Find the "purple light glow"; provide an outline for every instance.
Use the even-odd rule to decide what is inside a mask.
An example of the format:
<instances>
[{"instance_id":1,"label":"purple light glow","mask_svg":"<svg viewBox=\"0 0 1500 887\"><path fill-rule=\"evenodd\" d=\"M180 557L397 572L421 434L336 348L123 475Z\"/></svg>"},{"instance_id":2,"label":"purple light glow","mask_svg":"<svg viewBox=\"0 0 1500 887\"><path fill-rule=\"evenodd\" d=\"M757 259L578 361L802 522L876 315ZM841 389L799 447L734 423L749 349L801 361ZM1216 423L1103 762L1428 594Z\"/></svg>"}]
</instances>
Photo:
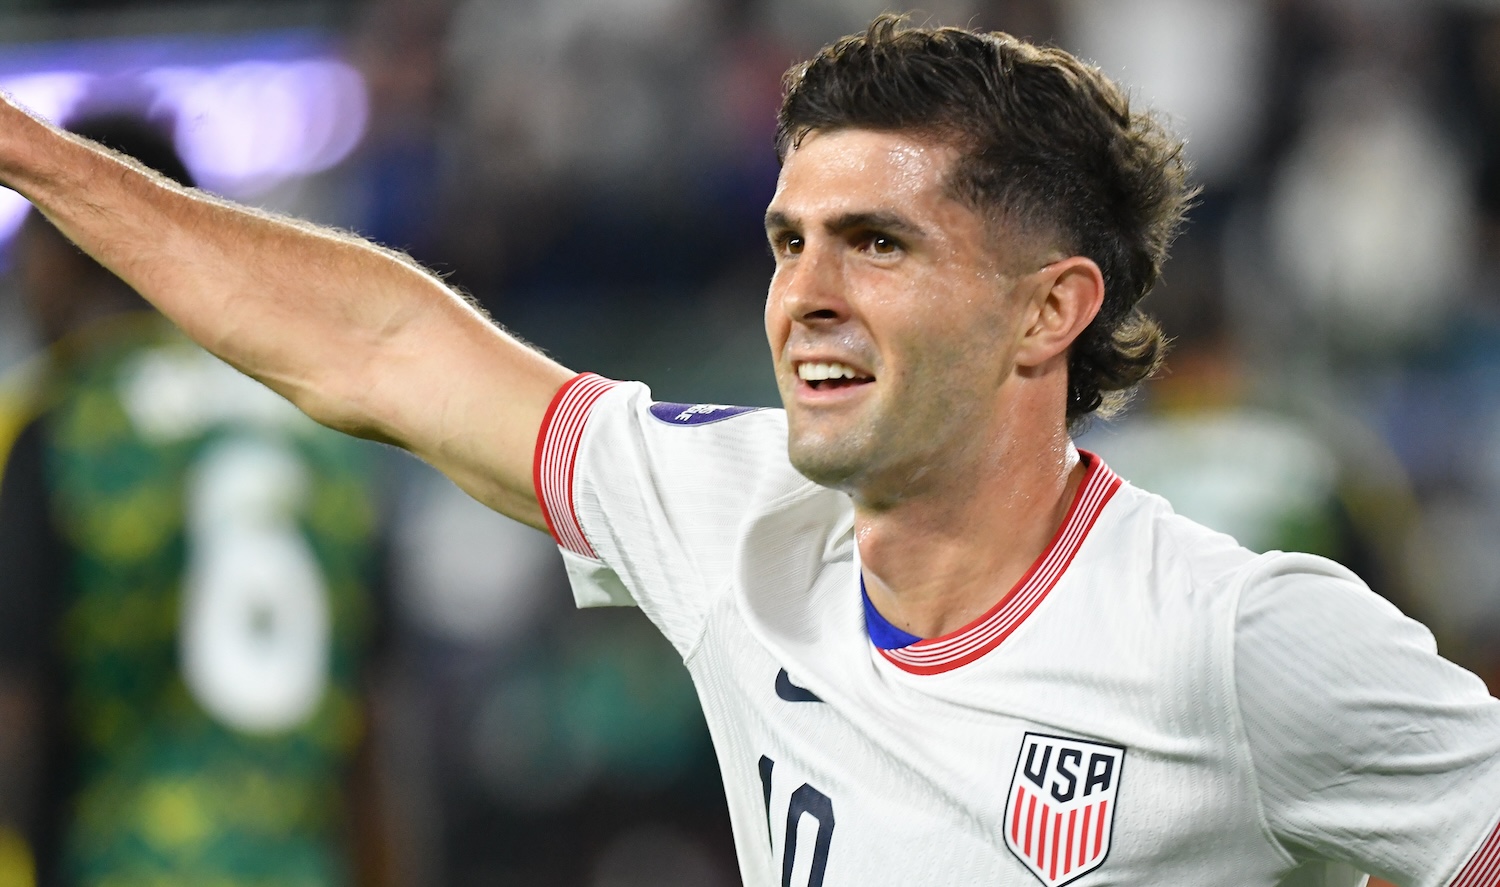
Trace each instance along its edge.
<instances>
[{"instance_id":1,"label":"purple light glow","mask_svg":"<svg viewBox=\"0 0 1500 887\"><path fill-rule=\"evenodd\" d=\"M0 79L0 89L10 94L16 101L36 114L50 120L62 119L71 112L88 88L92 75L77 71L58 71L17 76ZM22 224L30 204L17 193L0 187L0 244L7 242Z\"/></svg>"},{"instance_id":2,"label":"purple light glow","mask_svg":"<svg viewBox=\"0 0 1500 887\"><path fill-rule=\"evenodd\" d=\"M0 88L39 116L64 123L86 98L91 110L107 110L107 95L151 96L150 113L171 115L176 121L175 141L185 163L201 187L234 199L252 200L288 180L326 170L348 156L364 135L368 114L368 99L363 76L348 64L330 57L289 60L248 60L216 65L159 65L125 73L60 70L0 76ZM24 218L29 204L15 193L0 187L0 245L9 240Z\"/></svg>"},{"instance_id":3,"label":"purple light glow","mask_svg":"<svg viewBox=\"0 0 1500 887\"><path fill-rule=\"evenodd\" d=\"M349 154L364 133L368 110L363 78L348 65L330 59L290 62L243 62L216 69L166 68L150 72L141 79L156 90L156 109L176 114L176 143L189 169L204 188L236 198L256 197L288 179L325 170Z\"/></svg>"}]
</instances>

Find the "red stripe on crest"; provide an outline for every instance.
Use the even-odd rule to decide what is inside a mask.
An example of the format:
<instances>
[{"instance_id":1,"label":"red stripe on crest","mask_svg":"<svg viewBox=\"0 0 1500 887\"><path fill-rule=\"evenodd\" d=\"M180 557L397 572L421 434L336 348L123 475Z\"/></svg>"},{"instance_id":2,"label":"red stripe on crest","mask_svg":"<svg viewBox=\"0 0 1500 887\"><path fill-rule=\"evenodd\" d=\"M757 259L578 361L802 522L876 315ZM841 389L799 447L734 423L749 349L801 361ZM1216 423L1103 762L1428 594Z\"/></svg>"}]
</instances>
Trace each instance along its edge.
<instances>
[{"instance_id":1,"label":"red stripe on crest","mask_svg":"<svg viewBox=\"0 0 1500 887\"><path fill-rule=\"evenodd\" d=\"M1048 832L1048 824L1050 817L1050 810L1044 802L1040 807L1039 826L1039 836L1034 859L1039 869L1044 868L1045 864Z\"/></svg>"},{"instance_id":2,"label":"red stripe on crest","mask_svg":"<svg viewBox=\"0 0 1500 887\"><path fill-rule=\"evenodd\" d=\"M1036 805L1036 799L1033 795L1029 800L1027 815L1024 850L1025 856L1031 856L1032 840L1034 817Z\"/></svg>"},{"instance_id":3,"label":"red stripe on crest","mask_svg":"<svg viewBox=\"0 0 1500 887\"><path fill-rule=\"evenodd\" d=\"M1089 844L1088 837L1090 827L1090 823L1093 812L1093 807L1092 805L1084 809L1084 819L1082 825L1082 832L1080 836L1078 863L1081 866L1093 858L1088 855L1087 849Z\"/></svg>"},{"instance_id":4,"label":"red stripe on crest","mask_svg":"<svg viewBox=\"0 0 1500 887\"><path fill-rule=\"evenodd\" d=\"M1011 835L1012 843L1016 844L1020 844L1019 833L1021 812L1026 793L1024 789L1017 785L1016 802L1012 817L1011 828Z\"/></svg>"},{"instance_id":5,"label":"red stripe on crest","mask_svg":"<svg viewBox=\"0 0 1500 887\"><path fill-rule=\"evenodd\" d=\"M1090 859L1096 858L1100 855L1104 836L1104 830L1106 823L1106 815L1109 802L1107 800L1099 802L1099 816L1096 827L1096 832L1094 844L1094 849Z\"/></svg>"},{"instance_id":6,"label":"red stripe on crest","mask_svg":"<svg viewBox=\"0 0 1500 887\"><path fill-rule=\"evenodd\" d=\"M1053 835L1053 842L1051 855L1050 872L1049 878L1054 881L1057 879L1057 872L1062 814L1059 810L1054 816Z\"/></svg>"}]
</instances>

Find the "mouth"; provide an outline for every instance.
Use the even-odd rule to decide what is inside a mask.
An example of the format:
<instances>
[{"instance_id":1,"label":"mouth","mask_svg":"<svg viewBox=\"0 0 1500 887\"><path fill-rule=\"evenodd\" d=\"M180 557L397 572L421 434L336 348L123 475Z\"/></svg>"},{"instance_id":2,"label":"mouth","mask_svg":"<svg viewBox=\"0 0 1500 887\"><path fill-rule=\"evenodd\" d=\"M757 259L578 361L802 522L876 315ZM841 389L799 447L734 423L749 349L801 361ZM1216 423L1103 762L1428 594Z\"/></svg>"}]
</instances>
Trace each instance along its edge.
<instances>
[{"instance_id":1,"label":"mouth","mask_svg":"<svg viewBox=\"0 0 1500 887\"><path fill-rule=\"evenodd\" d=\"M833 391L853 388L875 382L875 378L866 372L839 362L807 361L796 364L796 373L802 384L814 391Z\"/></svg>"}]
</instances>

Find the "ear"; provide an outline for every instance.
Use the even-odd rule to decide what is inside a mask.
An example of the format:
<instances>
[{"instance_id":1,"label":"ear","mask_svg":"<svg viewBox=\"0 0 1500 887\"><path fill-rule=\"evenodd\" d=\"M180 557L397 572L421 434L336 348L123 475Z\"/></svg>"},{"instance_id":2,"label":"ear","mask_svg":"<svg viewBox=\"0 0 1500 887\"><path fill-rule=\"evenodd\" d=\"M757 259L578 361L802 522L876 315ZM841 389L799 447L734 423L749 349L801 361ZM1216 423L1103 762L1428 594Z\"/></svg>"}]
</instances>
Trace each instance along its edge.
<instances>
[{"instance_id":1,"label":"ear","mask_svg":"<svg viewBox=\"0 0 1500 887\"><path fill-rule=\"evenodd\" d=\"M1029 285L1029 322L1021 338L1016 360L1021 366L1036 367L1063 354L1096 316L1102 303L1105 287L1101 270L1093 260L1081 256L1074 256L1053 262L1029 276L1031 281L1023 281L1022 287Z\"/></svg>"}]
</instances>

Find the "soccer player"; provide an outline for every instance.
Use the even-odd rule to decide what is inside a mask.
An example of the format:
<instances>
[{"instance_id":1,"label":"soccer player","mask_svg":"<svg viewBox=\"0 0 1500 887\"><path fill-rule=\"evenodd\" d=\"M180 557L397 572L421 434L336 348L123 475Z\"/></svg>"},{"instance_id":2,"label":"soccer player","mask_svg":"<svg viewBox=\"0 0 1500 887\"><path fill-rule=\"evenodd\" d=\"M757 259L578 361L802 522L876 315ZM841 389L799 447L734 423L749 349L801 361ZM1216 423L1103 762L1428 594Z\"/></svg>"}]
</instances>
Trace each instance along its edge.
<instances>
[{"instance_id":1,"label":"soccer player","mask_svg":"<svg viewBox=\"0 0 1500 887\"><path fill-rule=\"evenodd\" d=\"M580 605L638 605L679 649L696 682L719 753L745 882L752 885L999 884L1355 885L1365 870L1413 887L1500 884L1500 706L1477 679L1436 656L1430 637L1335 564L1306 555L1256 554L1187 521L1071 444L1069 428L1131 389L1159 360L1161 335L1134 307L1154 281L1188 193L1178 145L1091 66L1000 34L910 28L887 16L791 70L780 115L781 175L765 219L776 262L765 322L785 410L655 403L644 386L572 373L516 342L411 262L353 238L244 210L172 186L10 108L0 109L0 180L26 195L72 239L126 279L204 344L336 428L398 443L434 463L483 501L558 538Z\"/></svg>"},{"instance_id":2,"label":"soccer player","mask_svg":"<svg viewBox=\"0 0 1500 887\"><path fill-rule=\"evenodd\" d=\"M51 349L25 389L26 408L0 446L0 699L8 703L0 770L15 806L42 885L295 885L339 887L356 883L356 858L383 861L386 849L370 828L375 770L364 750L364 669L370 647L377 528L368 447L315 425L280 398L189 342L127 287L34 216L23 227L15 253L21 293ZM77 121L76 128L181 182L189 176L166 133L130 115L108 115ZM385 883L373 865L359 884Z\"/></svg>"}]
</instances>

